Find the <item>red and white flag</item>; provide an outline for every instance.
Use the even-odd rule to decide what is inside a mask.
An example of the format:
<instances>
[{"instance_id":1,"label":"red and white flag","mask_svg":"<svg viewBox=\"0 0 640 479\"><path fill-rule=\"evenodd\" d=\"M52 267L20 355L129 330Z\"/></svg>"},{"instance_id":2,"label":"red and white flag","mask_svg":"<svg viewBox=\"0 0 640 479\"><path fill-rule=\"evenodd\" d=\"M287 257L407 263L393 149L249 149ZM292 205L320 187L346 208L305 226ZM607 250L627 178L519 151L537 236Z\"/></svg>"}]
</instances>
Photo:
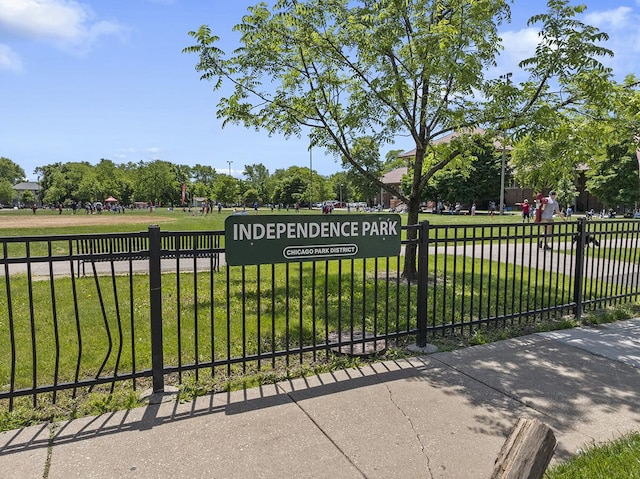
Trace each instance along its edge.
<instances>
[{"instance_id":1,"label":"red and white flag","mask_svg":"<svg viewBox=\"0 0 640 479\"><path fill-rule=\"evenodd\" d=\"M184 182L182 185L182 204L184 207L185 199L186 185Z\"/></svg>"}]
</instances>

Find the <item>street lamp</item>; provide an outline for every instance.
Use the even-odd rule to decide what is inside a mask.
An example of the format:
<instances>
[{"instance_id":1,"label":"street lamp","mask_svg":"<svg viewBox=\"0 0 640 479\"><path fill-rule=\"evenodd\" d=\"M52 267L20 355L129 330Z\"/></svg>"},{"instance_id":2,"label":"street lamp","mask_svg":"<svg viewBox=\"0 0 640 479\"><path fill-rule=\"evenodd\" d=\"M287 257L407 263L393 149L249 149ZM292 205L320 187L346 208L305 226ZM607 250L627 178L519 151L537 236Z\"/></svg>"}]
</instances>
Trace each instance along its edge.
<instances>
[{"instance_id":1,"label":"street lamp","mask_svg":"<svg viewBox=\"0 0 640 479\"><path fill-rule=\"evenodd\" d=\"M231 160L227 160L228 165L229 169L229 176L231 176L231 164L234 162Z\"/></svg>"},{"instance_id":2,"label":"street lamp","mask_svg":"<svg viewBox=\"0 0 640 479\"><path fill-rule=\"evenodd\" d=\"M505 178L506 156L506 125L503 129L503 133L501 142L502 150L501 170L500 191L500 197L499 214L502 215L504 214L505 188ZM505 80L506 85L509 85L512 73L506 73L498 78Z\"/></svg>"},{"instance_id":3,"label":"street lamp","mask_svg":"<svg viewBox=\"0 0 640 479\"><path fill-rule=\"evenodd\" d=\"M343 186L344 185L340 184L340 208L342 208L342 190Z\"/></svg>"}]
</instances>

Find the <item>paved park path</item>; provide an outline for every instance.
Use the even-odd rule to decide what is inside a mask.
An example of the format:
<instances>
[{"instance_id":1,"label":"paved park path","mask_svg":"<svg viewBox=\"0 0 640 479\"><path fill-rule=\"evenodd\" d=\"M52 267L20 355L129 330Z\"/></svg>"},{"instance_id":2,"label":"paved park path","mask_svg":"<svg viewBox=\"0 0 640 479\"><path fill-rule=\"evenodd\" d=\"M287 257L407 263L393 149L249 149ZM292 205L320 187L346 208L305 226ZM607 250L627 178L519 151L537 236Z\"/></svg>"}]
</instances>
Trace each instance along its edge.
<instances>
[{"instance_id":1,"label":"paved park path","mask_svg":"<svg viewBox=\"0 0 640 479\"><path fill-rule=\"evenodd\" d=\"M497 246L485 241L479 241L475 244L440 246L431 250L435 254L449 254L460 258L470 257L521 266L528 266L549 272L565 274L573 274L574 254L569 243L555 243L553 250L541 250L533 243L520 241ZM584 274L589 278L635 287L640 284L640 265L629 261L612 260L604 256L591 260L589 255L596 254L597 248L588 247ZM51 262L34 262L30 266L24 263L8 264L9 275L30 273L33 277L43 279L50 276L70 276L73 272L77 277L79 268L82 275L82 269L77 260ZM211 263L209 259L198 259L186 258L179 261L172 259L162 259L160 269L164 272L177 271L178 264L181 272L193 272L195 263L196 271L207 271ZM120 275L129 273L130 265L129 261L116 261L112 263L108 262L85 263L84 267L87 275L93 275L95 270L96 274L101 275L114 273ZM640 247L639 240L635 239L604 240L599 248L626 248L631 251ZM131 271L136 274L148 272L148 260L135 260L131 262ZM225 261L224 253L220 253L219 264L223 265ZM5 276L5 269L0 267L0 277Z\"/></svg>"}]
</instances>

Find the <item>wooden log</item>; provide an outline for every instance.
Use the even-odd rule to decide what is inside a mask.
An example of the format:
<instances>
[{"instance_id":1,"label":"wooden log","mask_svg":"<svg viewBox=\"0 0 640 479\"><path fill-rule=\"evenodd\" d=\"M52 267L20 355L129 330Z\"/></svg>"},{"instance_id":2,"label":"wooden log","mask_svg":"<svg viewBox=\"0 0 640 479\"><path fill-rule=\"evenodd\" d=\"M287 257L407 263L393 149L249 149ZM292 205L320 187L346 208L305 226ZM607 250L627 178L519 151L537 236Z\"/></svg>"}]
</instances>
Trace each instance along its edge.
<instances>
[{"instance_id":1,"label":"wooden log","mask_svg":"<svg viewBox=\"0 0 640 479\"><path fill-rule=\"evenodd\" d=\"M556 448L556 439L551 429L546 425L535 419L520 418L503 446L494 468L491 479L541 479L544 474Z\"/></svg>"}]
</instances>

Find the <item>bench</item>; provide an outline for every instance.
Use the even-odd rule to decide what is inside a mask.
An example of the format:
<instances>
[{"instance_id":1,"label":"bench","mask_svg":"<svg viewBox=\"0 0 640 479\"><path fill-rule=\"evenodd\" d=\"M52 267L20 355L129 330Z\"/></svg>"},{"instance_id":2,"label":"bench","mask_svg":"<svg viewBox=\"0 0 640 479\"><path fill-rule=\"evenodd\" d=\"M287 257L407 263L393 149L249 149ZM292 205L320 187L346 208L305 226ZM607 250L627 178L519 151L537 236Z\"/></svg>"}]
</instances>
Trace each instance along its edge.
<instances>
[{"instance_id":1,"label":"bench","mask_svg":"<svg viewBox=\"0 0 640 479\"><path fill-rule=\"evenodd\" d=\"M75 239L75 253L77 260L78 277L86 275L86 263L121 261L149 260L150 255L148 238L144 236L130 236L125 235L121 236L92 237ZM218 272L220 265L220 236L216 234L177 234L169 233L161 237L160 259L166 259L201 258L206 259L211 257L214 261L213 269Z\"/></svg>"}]
</instances>

